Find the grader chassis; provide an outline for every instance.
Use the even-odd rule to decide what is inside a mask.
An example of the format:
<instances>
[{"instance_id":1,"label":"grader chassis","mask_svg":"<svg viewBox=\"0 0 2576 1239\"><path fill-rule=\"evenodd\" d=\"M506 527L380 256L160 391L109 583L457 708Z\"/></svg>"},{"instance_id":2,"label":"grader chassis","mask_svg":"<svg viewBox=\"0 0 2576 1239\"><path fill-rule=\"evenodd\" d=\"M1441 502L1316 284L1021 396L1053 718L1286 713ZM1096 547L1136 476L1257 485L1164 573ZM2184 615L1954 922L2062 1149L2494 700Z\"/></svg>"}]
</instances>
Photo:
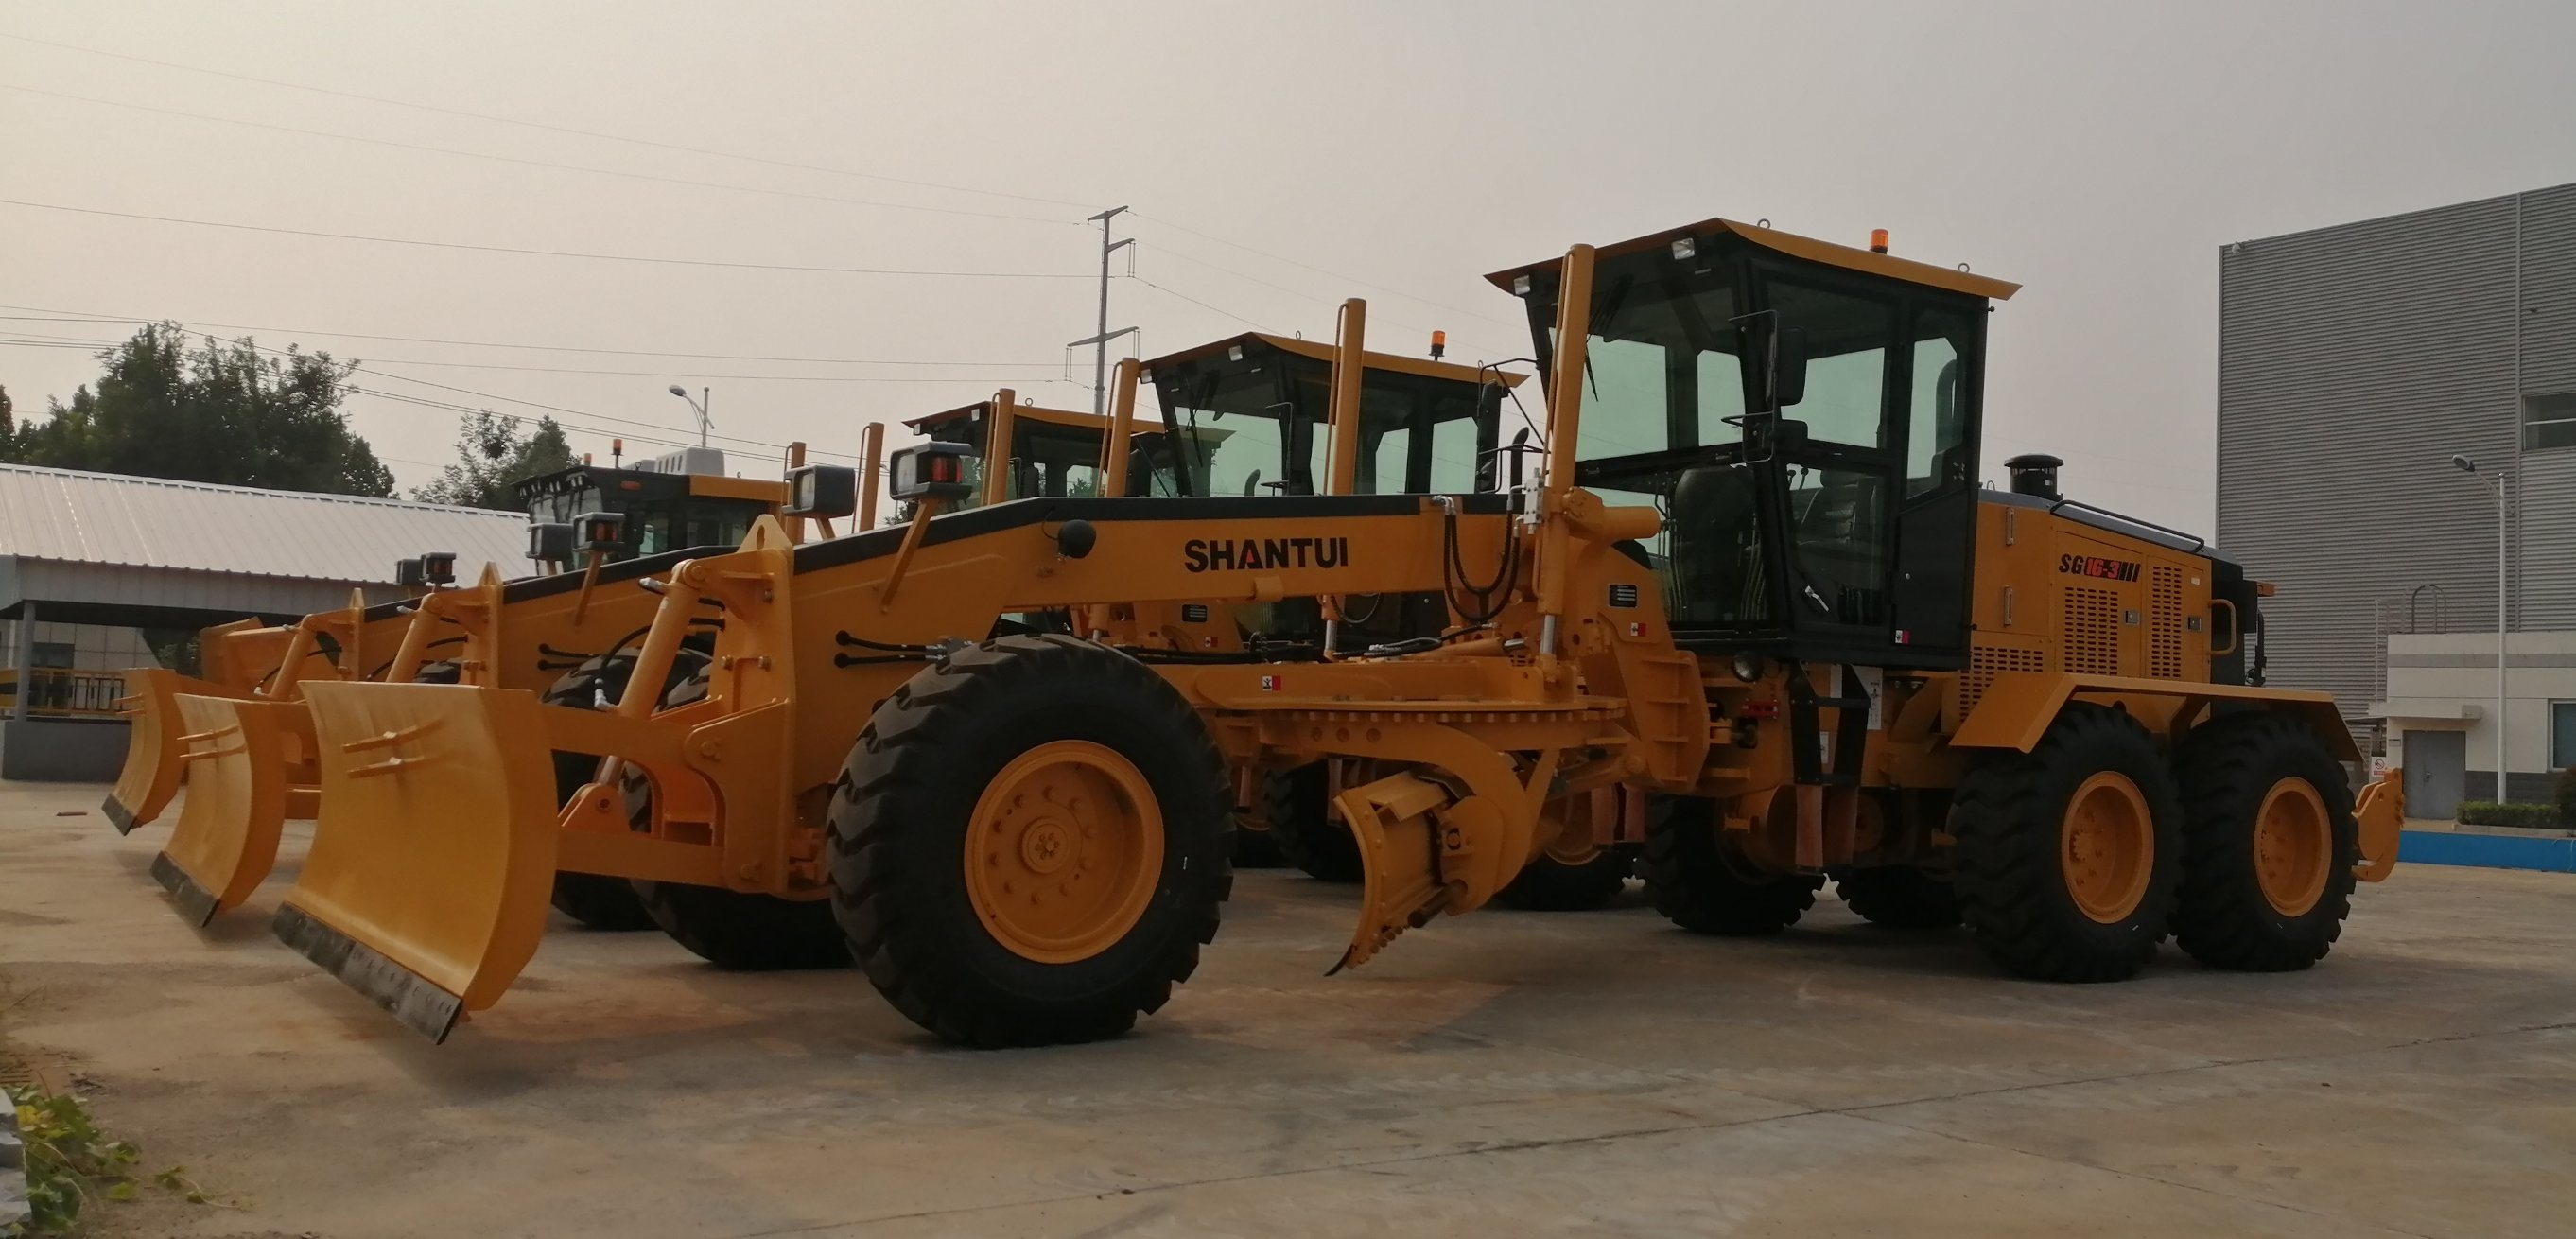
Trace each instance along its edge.
<instances>
[{"instance_id":1,"label":"grader chassis","mask_svg":"<svg viewBox=\"0 0 2576 1239\"><path fill-rule=\"evenodd\" d=\"M2263 970L2306 966L2333 941L2355 877L2383 878L2394 863L2395 790L2375 784L2357 818L2337 760L2354 756L2328 697L2261 686L2243 654L2260 629L2251 583L2195 542L2039 495L2013 501L1975 489L1984 309L2012 285L1718 219L1495 277L1527 301L1550 382L1540 481L1511 495L1041 500L933 516L962 476L945 453L921 448L895 459L895 493L922 505L907 527L799 548L765 524L736 552L674 567L635 674L650 685L672 664L693 608L712 599L727 613L704 698L669 709L630 691L610 714L558 709L519 691L390 684L315 684L324 810L302 880L278 913L279 934L434 1039L496 999L535 948L547 875L559 867L829 903L873 984L912 1020L975 1046L1079 1040L1124 1030L1190 973L1228 886L1223 764L1363 760L1377 776L1336 797L1364 858L1363 910L1339 966L1360 965L1406 928L1482 907L1533 858L1602 826L1595 793L1616 789L1653 798L1649 877L1660 907L1687 927L1726 933L1780 928L1837 872L1887 919L1963 919L1998 962L2025 975L2081 981L2133 974L2171 931L2207 963ZM976 641L995 615L1203 597L1249 600L1407 591L1433 586L1470 622L1435 648L1291 664L1142 657L1062 634ZM587 787L557 817L544 752L614 755L651 780L651 822L634 831L613 788Z\"/></svg>"}]
</instances>

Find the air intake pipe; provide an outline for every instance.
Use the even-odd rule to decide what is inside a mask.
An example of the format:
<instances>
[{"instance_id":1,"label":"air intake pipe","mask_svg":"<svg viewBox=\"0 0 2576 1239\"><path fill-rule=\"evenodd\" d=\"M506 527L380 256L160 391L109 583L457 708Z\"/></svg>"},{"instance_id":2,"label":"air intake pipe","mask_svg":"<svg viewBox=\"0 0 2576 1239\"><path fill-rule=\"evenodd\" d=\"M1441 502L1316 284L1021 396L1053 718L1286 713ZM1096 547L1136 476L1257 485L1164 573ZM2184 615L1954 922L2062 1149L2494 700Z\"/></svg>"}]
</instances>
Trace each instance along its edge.
<instances>
[{"instance_id":1,"label":"air intake pipe","mask_svg":"<svg viewBox=\"0 0 2576 1239\"><path fill-rule=\"evenodd\" d=\"M2010 458L2005 463L2009 473L2011 490L2016 493L2054 500L2061 498L2057 473L2064 463L2060 457L2044 454L2025 454Z\"/></svg>"}]
</instances>

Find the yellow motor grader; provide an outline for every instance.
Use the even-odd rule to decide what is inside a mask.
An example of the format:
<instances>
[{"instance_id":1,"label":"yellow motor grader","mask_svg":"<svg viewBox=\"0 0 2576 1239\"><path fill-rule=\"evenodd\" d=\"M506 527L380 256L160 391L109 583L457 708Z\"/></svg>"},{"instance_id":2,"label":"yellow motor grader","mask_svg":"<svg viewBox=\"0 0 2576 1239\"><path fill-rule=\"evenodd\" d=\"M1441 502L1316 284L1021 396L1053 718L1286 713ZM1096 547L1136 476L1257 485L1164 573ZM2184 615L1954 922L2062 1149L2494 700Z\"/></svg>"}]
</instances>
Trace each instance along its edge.
<instances>
[{"instance_id":1,"label":"yellow motor grader","mask_svg":"<svg viewBox=\"0 0 2576 1239\"><path fill-rule=\"evenodd\" d=\"M2393 782L2349 793L2353 744L2328 696L2263 685L2260 585L2200 541L2060 497L2046 460L2017 460L2010 492L1978 487L1986 312L2013 284L1719 218L1495 275L1526 304L1548 384L1535 479L1492 494L1352 494L1358 418L1334 416L1324 495L1032 499L941 514L969 490L956 446L931 443L892 458L890 492L916 509L904 527L800 546L764 521L733 551L672 566L627 689L607 710L568 709L513 688L320 682L309 686L323 793L312 852L275 919L278 935L433 1039L497 1000L534 950L558 868L824 907L877 990L939 1037L980 1047L1079 1041L1125 1031L1192 972L1230 886L1228 768L1340 761L1359 772L1333 794L1364 869L1360 915L1339 967L1361 965L1406 929L1485 906L1535 860L1610 843L1641 805L1650 892L1668 918L1708 933L1774 932L1800 916L1829 877L1862 916L1898 925L1963 921L1992 958L2019 975L2082 982L2134 975L2169 935L2208 965L2272 971L2312 965L2340 932L2355 880L2388 876L2401 812ZM1456 621L1438 638L1347 649L1328 639L1312 660L1119 648L1069 632L989 636L996 617L1186 601L1331 600L1438 590ZM613 756L650 794L595 782L558 806L548 752ZM654 694L707 607L726 617L695 693ZM1333 374L1336 413L1356 400L1356 366Z\"/></svg>"}]
</instances>

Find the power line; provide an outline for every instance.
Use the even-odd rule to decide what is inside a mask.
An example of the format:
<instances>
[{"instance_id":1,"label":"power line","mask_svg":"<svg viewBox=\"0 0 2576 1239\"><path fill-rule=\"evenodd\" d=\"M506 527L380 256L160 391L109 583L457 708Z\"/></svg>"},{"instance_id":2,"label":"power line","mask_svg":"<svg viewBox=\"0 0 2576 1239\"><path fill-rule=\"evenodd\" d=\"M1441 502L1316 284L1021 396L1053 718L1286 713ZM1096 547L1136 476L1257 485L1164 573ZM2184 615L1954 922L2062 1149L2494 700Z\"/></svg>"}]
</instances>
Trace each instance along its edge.
<instances>
[{"instance_id":1,"label":"power line","mask_svg":"<svg viewBox=\"0 0 2576 1239\"><path fill-rule=\"evenodd\" d=\"M1419 297L1312 264L1278 255L1185 226L1170 220L1141 211L1136 213L1141 218L1184 233L1277 262L1298 267L1367 288L1436 308L1484 320L1502 326L1520 328L1525 324Z\"/></svg>"},{"instance_id":2,"label":"power line","mask_svg":"<svg viewBox=\"0 0 2576 1239\"><path fill-rule=\"evenodd\" d=\"M367 363L350 363L351 373L537 409L556 414L635 427L648 432L678 433L676 429L662 424L518 398L395 373L369 369ZM592 433L618 435L677 447L692 445L677 439L657 439L652 436L565 420L558 424ZM20 332L34 339L60 342L63 347L113 348L122 341L79 340L69 337L49 337L42 333ZM244 341L235 341L255 351L285 357L312 357L298 351ZM746 446L782 450L785 444L718 434L714 437ZM541 419L468 406L450 405L457 412L486 412L518 422L533 422ZM390 399L409 399L408 393L386 393L352 385L351 394L371 394ZM829 453L846 457L849 453Z\"/></svg>"},{"instance_id":3,"label":"power line","mask_svg":"<svg viewBox=\"0 0 2576 1239\"><path fill-rule=\"evenodd\" d=\"M1171 255L1202 267L1280 292L1307 302L1331 302L1335 299L1302 291L1203 260L1166 244L1146 247L1149 251ZM1391 318L1382 318L1382 322L1387 325L1407 328L1426 335L1435 329ZM1216 311L1241 321L1250 321L1222 310ZM1167 288L1162 290L1179 297L1183 295ZM1194 302L1210 309L1217 310L1203 302Z\"/></svg>"},{"instance_id":4,"label":"power line","mask_svg":"<svg viewBox=\"0 0 2576 1239\"><path fill-rule=\"evenodd\" d=\"M193 219L0 198L0 205L232 230L456 250L623 262L719 268L841 274L1006 279L1090 279L1089 274L1071 273L968 271L818 266L582 252L367 235Z\"/></svg>"},{"instance_id":5,"label":"power line","mask_svg":"<svg viewBox=\"0 0 2576 1239\"><path fill-rule=\"evenodd\" d=\"M965 209L861 199L564 163L246 120L2 83L0 89L85 103L215 123L461 157L695 187L710 188L868 207L967 216L1060 226L1082 226L1066 220Z\"/></svg>"},{"instance_id":6,"label":"power line","mask_svg":"<svg viewBox=\"0 0 2576 1239\"><path fill-rule=\"evenodd\" d=\"M1272 329L1251 319L1153 282L1140 276L1130 276L1139 283L1173 297L1234 320L1258 331L1267 331Z\"/></svg>"},{"instance_id":7,"label":"power line","mask_svg":"<svg viewBox=\"0 0 2576 1239\"><path fill-rule=\"evenodd\" d=\"M0 32L0 38L104 57L281 88L563 134L766 165L918 187L1087 209L1093 205L1071 200L867 173L848 169L691 146L625 135L331 89ZM1136 217L1234 249L1441 310L1520 331L1527 324L1423 298L1326 268L1221 237L1141 210Z\"/></svg>"},{"instance_id":8,"label":"power line","mask_svg":"<svg viewBox=\"0 0 2576 1239\"><path fill-rule=\"evenodd\" d=\"M666 358L811 364L892 366L937 366L996 369L1059 369L1061 362L929 361L711 353L552 345L379 334L214 322L210 320L184 320L234 330L274 332L295 335L501 349ZM165 320L55 308L0 304L0 308L67 317L39 317L0 315L0 321L109 322L147 324Z\"/></svg>"},{"instance_id":9,"label":"power line","mask_svg":"<svg viewBox=\"0 0 2576 1239\"><path fill-rule=\"evenodd\" d=\"M367 366L394 365L605 376L870 384L956 383L976 376L787 375L773 374L713 373L669 367L647 370L571 367L385 357L356 359ZM74 324L113 325L128 321L143 325L146 321L85 318L43 320ZM1025 383L1071 382L1061 378L1020 379ZM1046 367L1061 369L1060 362ZM111 344L115 342L89 341L96 344Z\"/></svg>"},{"instance_id":10,"label":"power line","mask_svg":"<svg viewBox=\"0 0 2576 1239\"><path fill-rule=\"evenodd\" d=\"M143 64L293 90L570 135L619 142L665 150L916 187L1012 199L1093 210L1094 204L928 181L689 146L652 139L546 123L405 100L349 92L30 37L1 31L0 38Z\"/></svg>"}]
</instances>

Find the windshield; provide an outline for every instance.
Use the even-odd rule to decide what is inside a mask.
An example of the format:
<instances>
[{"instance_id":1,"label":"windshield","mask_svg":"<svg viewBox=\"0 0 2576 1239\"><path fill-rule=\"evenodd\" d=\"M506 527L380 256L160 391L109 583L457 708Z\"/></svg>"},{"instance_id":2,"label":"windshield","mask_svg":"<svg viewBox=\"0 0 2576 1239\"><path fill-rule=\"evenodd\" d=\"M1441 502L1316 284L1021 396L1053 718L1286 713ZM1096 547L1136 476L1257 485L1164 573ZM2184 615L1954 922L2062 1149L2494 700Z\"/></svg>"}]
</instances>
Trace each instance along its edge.
<instances>
[{"instance_id":1,"label":"windshield","mask_svg":"<svg viewBox=\"0 0 2576 1239\"><path fill-rule=\"evenodd\" d=\"M769 505L755 500L690 497L684 476L609 472L604 475L614 483L603 488L593 470L584 470L555 479L537 479L525 485L522 493L530 520L539 523L576 523L581 516L601 511L625 517L622 548L610 558L621 559L687 547L739 545L757 517L770 511Z\"/></svg>"},{"instance_id":2,"label":"windshield","mask_svg":"<svg viewBox=\"0 0 2576 1239\"><path fill-rule=\"evenodd\" d=\"M1254 344L1236 346L1222 357L1157 370L1156 380L1172 445L1157 462L1156 493L1222 496L1319 493L1326 488L1332 363ZM1353 491L1358 494L1459 493L1489 488L1502 386L1373 366L1363 375Z\"/></svg>"},{"instance_id":3,"label":"windshield","mask_svg":"<svg viewBox=\"0 0 2576 1239\"><path fill-rule=\"evenodd\" d=\"M1014 471L1005 497L1012 500L1037 497L1091 496L1100 494L1100 457L1103 435L1099 429L1024 416L1013 418L1015 446L1008 466ZM985 444L990 407L979 405L973 413L928 426L923 433L932 441L967 445L976 453L962 461L970 492L950 506L952 511L970 508L982 503L984 471L988 466Z\"/></svg>"}]
</instances>

